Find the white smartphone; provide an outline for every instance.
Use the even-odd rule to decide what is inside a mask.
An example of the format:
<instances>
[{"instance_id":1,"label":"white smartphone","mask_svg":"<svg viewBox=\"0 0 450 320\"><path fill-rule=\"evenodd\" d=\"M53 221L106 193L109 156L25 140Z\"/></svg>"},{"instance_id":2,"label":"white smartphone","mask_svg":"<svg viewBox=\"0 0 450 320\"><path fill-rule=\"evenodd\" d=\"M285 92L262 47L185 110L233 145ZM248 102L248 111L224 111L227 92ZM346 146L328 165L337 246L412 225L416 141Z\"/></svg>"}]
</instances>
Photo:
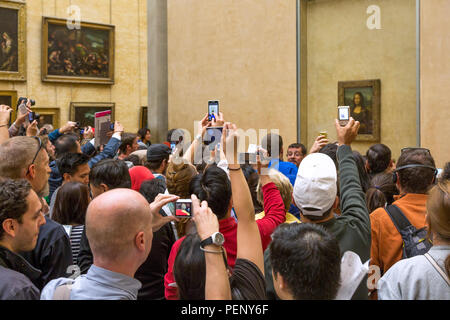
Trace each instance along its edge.
<instances>
[{"instance_id":1,"label":"white smartphone","mask_svg":"<svg viewBox=\"0 0 450 320\"><path fill-rule=\"evenodd\" d=\"M340 125L342 126L346 126L350 118L350 107L348 106L338 106L338 120Z\"/></svg>"}]
</instances>

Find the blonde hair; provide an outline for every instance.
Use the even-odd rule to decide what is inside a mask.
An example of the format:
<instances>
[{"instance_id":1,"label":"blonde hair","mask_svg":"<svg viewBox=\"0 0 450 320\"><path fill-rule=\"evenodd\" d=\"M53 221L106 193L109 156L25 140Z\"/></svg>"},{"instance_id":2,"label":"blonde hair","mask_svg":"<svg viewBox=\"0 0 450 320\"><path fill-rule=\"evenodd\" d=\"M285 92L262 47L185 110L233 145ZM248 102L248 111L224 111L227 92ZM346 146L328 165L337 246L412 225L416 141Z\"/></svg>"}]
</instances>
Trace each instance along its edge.
<instances>
[{"instance_id":1,"label":"blonde hair","mask_svg":"<svg viewBox=\"0 0 450 320\"><path fill-rule=\"evenodd\" d=\"M186 163L175 164L174 162L170 162L167 168L166 175L166 180L167 188L170 194L176 195L182 198L190 198L189 186L192 179L197 173L196 169L193 165Z\"/></svg>"},{"instance_id":2,"label":"blonde hair","mask_svg":"<svg viewBox=\"0 0 450 320\"><path fill-rule=\"evenodd\" d=\"M277 170L273 169L269 169L269 176L272 181L280 192L285 207L285 211L288 211L292 202L292 197L293 187L288 178L283 174ZM264 203L261 183L258 181L257 192L257 198L259 202Z\"/></svg>"},{"instance_id":3,"label":"blonde hair","mask_svg":"<svg viewBox=\"0 0 450 320\"><path fill-rule=\"evenodd\" d=\"M450 242L450 188L449 179L440 181L430 190L427 202L427 223L429 227L429 235L432 231L433 235L446 242ZM450 255L448 255L445 261L445 268L448 276L450 277Z\"/></svg>"}]
</instances>

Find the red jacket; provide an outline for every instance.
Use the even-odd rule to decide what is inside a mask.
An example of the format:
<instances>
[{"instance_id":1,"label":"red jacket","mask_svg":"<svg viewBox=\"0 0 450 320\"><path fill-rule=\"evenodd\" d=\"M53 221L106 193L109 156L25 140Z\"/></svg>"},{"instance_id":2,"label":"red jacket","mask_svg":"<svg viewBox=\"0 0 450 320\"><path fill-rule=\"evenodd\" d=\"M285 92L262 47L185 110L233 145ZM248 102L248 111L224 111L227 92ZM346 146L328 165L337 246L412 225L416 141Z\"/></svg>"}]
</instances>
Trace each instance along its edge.
<instances>
[{"instance_id":1,"label":"red jacket","mask_svg":"<svg viewBox=\"0 0 450 320\"><path fill-rule=\"evenodd\" d=\"M264 211L267 213L264 218L256 221L260 232L263 250L265 250L271 241L271 234L277 226L285 222L286 214L285 208L280 193L274 183L269 183L262 187L264 202ZM232 268L234 267L237 253L237 224L234 218L230 217L219 221L219 230L224 236L225 240L224 247L227 253L227 259L228 265ZM176 287L168 286L172 283L175 283L173 271L174 262L180 246L185 237L182 237L173 244L168 260L168 271L164 277L165 291L165 297L169 300L176 300L178 299Z\"/></svg>"}]
</instances>

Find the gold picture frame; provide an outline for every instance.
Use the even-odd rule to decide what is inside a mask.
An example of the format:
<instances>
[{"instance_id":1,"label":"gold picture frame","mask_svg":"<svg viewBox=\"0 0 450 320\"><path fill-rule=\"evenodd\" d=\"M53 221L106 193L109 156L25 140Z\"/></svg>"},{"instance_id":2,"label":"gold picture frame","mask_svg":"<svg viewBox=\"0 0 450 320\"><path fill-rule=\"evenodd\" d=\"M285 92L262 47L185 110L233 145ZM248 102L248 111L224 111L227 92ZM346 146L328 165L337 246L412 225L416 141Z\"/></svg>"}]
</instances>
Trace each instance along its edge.
<instances>
[{"instance_id":1,"label":"gold picture frame","mask_svg":"<svg viewBox=\"0 0 450 320\"><path fill-rule=\"evenodd\" d=\"M148 128L148 107L146 106L144 106L140 108L139 126L139 128Z\"/></svg>"},{"instance_id":2,"label":"gold picture frame","mask_svg":"<svg viewBox=\"0 0 450 320\"><path fill-rule=\"evenodd\" d=\"M15 121L16 117L16 109L18 97L17 91L15 90L0 90L0 105L2 104L10 106L12 110L10 119L12 124Z\"/></svg>"},{"instance_id":3,"label":"gold picture frame","mask_svg":"<svg viewBox=\"0 0 450 320\"><path fill-rule=\"evenodd\" d=\"M70 106L70 110L69 119L71 121L80 122L80 127L86 127L88 126L95 127L95 113L108 110L111 110L111 122L115 121L115 103L109 102L71 102Z\"/></svg>"},{"instance_id":4,"label":"gold picture frame","mask_svg":"<svg viewBox=\"0 0 450 320\"><path fill-rule=\"evenodd\" d=\"M355 141L376 142L380 142L380 121L381 99L381 82L378 78L374 80L348 81L338 82L338 106L350 106L350 116L361 123L358 134Z\"/></svg>"},{"instance_id":5,"label":"gold picture frame","mask_svg":"<svg viewBox=\"0 0 450 320\"><path fill-rule=\"evenodd\" d=\"M55 18L51 17L43 17L42 26L42 81L47 82L79 83L102 84L110 85L114 84L114 70L115 26L111 25L86 22L80 22L80 29L75 29L68 28L66 19Z\"/></svg>"},{"instance_id":6,"label":"gold picture frame","mask_svg":"<svg viewBox=\"0 0 450 320\"><path fill-rule=\"evenodd\" d=\"M23 1L5 0L0 0L0 46L2 49L0 53L0 80L13 81L26 81L26 6Z\"/></svg>"},{"instance_id":7,"label":"gold picture frame","mask_svg":"<svg viewBox=\"0 0 450 320\"><path fill-rule=\"evenodd\" d=\"M44 124L49 123L48 118L52 119L50 123L54 128L55 129L61 128L60 127L60 109L58 108L46 108L42 107L36 108L32 107L31 110L45 119L48 119L43 122L39 121L39 125L40 127Z\"/></svg>"}]
</instances>

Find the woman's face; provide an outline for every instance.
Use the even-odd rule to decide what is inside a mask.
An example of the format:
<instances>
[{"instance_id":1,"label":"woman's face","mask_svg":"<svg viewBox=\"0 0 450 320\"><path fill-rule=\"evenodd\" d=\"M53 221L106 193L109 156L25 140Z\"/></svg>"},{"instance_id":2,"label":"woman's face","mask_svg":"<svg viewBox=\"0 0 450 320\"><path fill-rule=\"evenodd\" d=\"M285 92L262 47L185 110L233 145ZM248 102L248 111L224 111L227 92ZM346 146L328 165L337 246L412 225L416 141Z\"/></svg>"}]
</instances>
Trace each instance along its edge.
<instances>
[{"instance_id":1,"label":"woman's face","mask_svg":"<svg viewBox=\"0 0 450 320\"><path fill-rule=\"evenodd\" d=\"M361 98L359 94L355 94L354 97L354 103L355 105L359 105L361 102Z\"/></svg>"},{"instance_id":2,"label":"woman's face","mask_svg":"<svg viewBox=\"0 0 450 320\"><path fill-rule=\"evenodd\" d=\"M151 137L151 134L149 130L146 132L145 139L146 141L150 141Z\"/></svg>"}]
</instances>

